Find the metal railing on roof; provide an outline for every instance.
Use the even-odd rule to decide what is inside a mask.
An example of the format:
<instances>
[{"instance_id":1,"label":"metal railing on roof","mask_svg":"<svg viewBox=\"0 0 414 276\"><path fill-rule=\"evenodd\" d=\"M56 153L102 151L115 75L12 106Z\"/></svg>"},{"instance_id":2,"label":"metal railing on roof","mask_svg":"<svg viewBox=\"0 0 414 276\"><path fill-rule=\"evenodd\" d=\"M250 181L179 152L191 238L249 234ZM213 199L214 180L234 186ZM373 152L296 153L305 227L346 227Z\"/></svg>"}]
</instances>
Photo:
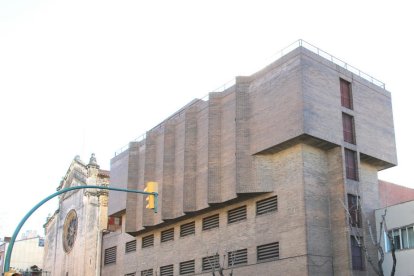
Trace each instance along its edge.
<instances>
[{"instance_id":1,"label":"metal railing on roof","mask_svg":"<svg viewBox=\"0 0 414 276\"><path fill-rule=\"evenodd\" d=\"M299 38L299 40L293 43L280 51L281 56L285 55L289 52L301 46L322 57L340 66L358 76L384 89L385 89L385 83L382 82L368 74L345 62L338 58L303 40Z\"/></svg>"},{"instance_id":2,"label":"metal railing on roof","mask_svg":"<svg viewBox=\"0 0 414 276\"><path fill-rule=\"evenodd\" d=\"M275 54L270 58L270 63L263 65L265 66L273 62L286 55L290 52L294 50L299 47L303 47L312 52L330 61L335 64L340 66L358 76L384 89L385 89L385 84L372 76L363 72L355 67L330 54L311 44L301 39L300 39L284 48ZM171 119L176 118L182 115L186 108L193 105L199 101L196 101L191 104L183 108L169 117L159 124L150 130L151 131L157 130L162 127L167 120ZM231 80L211 91L214 92L222 92L234 85L235 85L236 81L234 77ZM115 157L121 153L129 148L129 144L125 145L115 152ZM143 141L146 137L146 132L137 138L132 141L137 142ZM199 99L203 101L208 101L209 94Z\"/></svg>"}]
</instances>

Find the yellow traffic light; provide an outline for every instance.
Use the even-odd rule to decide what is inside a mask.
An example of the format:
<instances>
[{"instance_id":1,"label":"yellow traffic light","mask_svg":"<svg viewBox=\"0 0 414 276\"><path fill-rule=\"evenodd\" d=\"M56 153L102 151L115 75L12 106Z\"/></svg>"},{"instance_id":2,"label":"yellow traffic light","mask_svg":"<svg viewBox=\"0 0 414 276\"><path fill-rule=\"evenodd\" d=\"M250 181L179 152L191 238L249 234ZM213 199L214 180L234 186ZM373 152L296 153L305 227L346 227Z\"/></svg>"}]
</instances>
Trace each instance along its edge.
<instances>
[{"instance_id":1,"label":"yellow traffic light","mask_svg":"<svg viewBox=\"0 0 414 276\"><path fill-rule=\"evenodd\" d=\"M158 183L156 182L148 182L145 187L144 192L153 193L157 193L158 191ZM146 206L147 209L154 209L155 207L155 196L153 195L147 195L146 198L147 203Z\"/></svg>"},{"instance_id":2,"label":"yellow traffic light","mask_svg":"<svg viewBox=\"0 0 414 276\"><path fill-rule=\"evenodd\" d=\"M18 276L23 275L13 270L11 270L9 271L4 273L5 276Z\"/></svg>"}]
</instances>

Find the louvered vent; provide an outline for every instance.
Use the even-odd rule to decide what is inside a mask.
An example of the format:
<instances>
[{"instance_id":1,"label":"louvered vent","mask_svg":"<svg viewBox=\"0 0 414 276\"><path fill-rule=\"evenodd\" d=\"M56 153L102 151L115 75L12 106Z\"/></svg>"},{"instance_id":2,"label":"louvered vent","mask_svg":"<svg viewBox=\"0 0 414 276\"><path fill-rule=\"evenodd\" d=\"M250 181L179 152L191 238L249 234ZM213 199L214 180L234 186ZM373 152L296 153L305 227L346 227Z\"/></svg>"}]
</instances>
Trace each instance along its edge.
<instances>
[{"instance_id":1,"label":"louvered vent","mask_svg":"<svg viewBox=\"0 0 414 276\"><path fill-rule=\"evenodd\" d=\"M202 270L205 271L211 270L214 268L218 268L220 267L219 260L219 256L218 254L216 255L210 256L202 258Z\"/></svg>"},{"instance_id":2,"label":"louvered vent","mask_svg":"<svg viewBox=\"0 0 414 276\"><path fill-rule=\"evenodd\" d=\"M117 250L116 246L113 247L105 249L104 258L104 265L113 264L111 263L116 263L116 250Z\"/></svg>"},{"instance_id":3,"label":"louvered vent","mask_svg":"<svg viewBox=\"0 0 414 276\"><path fill-rule=\"evenodd\" d=\"M136 240L132 240L134 241L130 241L125 244L125 253L133 252L136 251Z\"/></svg>"},{"instance_id":4,"label":"louvered vent","mask_svg":"<svg viewBox=\"0 0 414 276\"><path fill-rule=\"evenodd\" d=\"M153 269L149 269L141 271L141 276L153 276Z\"/></svg>"},{"instance_id":5,"label":"louvered vent","mask_svg":"<svg viewBox=\"0 0 414 276\"><path fill-rule=\"evenodd\" d=\"M173 276L173 266L172 264L170 265L160 267L160 276Z\"/></svg>"},{"instance_id":6,"label":"louvered vent","mask_svg":"<svg viewBox=\"0 0 414 276\"><path fill-rule=\"evenodd\" d=\"M134 271L133 273L129 273L124 275L125 276L135 276L136 274Z\"/></svg>"},{"instance_id":7,"label":"louvered vent","mask_svg":"<svg viewBox=\"0 0 414 276\"><path fill-rule=\"evenodd\" d=\"M214 228L218 228L219 226L219 214L218 214L204 218L203 219L202 230L206 230Z\"/></svg>"},{"instance_id":8,"label":"louvered vent","mask_svg":"<svg viewBox=\"0 0 414 276\"><path fill-rule=\"evenodd\" d=\"M195 272L195 260L190 260L192 261L181 262L180 265L180 275L190 274Z\"/></svg>"},{"instance_id":9,"label":"louvered vent","mask_svg":"<svg viewBox=\"0 0 414 276\"><path fill-rule=\"evenodd\" d=\"M149 247L154 245L154 236L153 234L142 238L142 248L144 248Z\"/></svg>"},{"instance_id":10,"label":"louvered vent","mask_svg":"<svg viewBox=\"0 0 414 276\"><path fill-rule=\"evenodd\" d=\"M256 215L259 215L275 211L277 211L278 204L277 197L278 196L275 196L256 202Z\"/></svg>"},{"instance_id":11,"label":"louvered vent","mask_svg":"<svg viewBox=\"0 0 414 276\"><path fill-rule=\"evenodd\" d=\"M232 223L239 221L244 220L246 219L246 215L247 211L246 206L244 206L231 210L228 211L228 222L229 224Z\"/></svg>"},{"instance_id":12,"label":"louvered vent","mask_svg":"<svg viewBox=\"0 0 414 276\"><path fill-rule=\"evenodd\" d=\"M228 253L228 266L230 267L243 264L247 264L248 263L247 254L247 249L243 249L234 251Z\"/></svg>"},{"instance_id":13,"label":"louvered vent","mask_svg":"<svg viewBox=\"0 0 414 276\"><path fill-rule=\"evenodd\" d=\"M183 237L188 235L195 234L195 223L194 221L189 223L181 225L180 230L180 236Z\"/></svg>"},{"instance_id":14,"label":"louvered vent","mask_svg":"<svg viewBox=\"0 0 414 276\"><path fill-rule=\"evenodd\" d=\"M273 259L278 259L279 257L279 242L275 242L273 243L262 245L257 247L257 261L261 261Z\"/></svg>"},{"instance_id":15,"label":"louvered vent","mask_svg":"<svg viewBox=\"0 0 414 276\"><path fill-rule=\"evenodd\" d=\"M161 242L164 242L174 240L174 228L172 228L161 232Z\"/></svg>"}]
</instances>

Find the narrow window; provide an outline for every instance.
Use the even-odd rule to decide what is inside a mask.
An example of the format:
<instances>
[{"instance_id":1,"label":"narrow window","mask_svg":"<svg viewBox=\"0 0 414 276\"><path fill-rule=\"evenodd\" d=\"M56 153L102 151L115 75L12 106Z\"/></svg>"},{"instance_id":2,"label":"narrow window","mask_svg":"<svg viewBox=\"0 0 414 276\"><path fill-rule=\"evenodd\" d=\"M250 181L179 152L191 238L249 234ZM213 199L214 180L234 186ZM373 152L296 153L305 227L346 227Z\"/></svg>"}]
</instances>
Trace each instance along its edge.
<instances>
[{"instance_id":1,"label":"narrow window","mask_svg":"<svg viewBox=\"0 0 414 276\"><path fill-rule=\"evenodd\" d=\"M268 198L267 198L263 200L256 202L256 215L260 215L265 214L271 212L277 211L278 204L277 200L277 196L272 197Z\"/></svg>"},{"instance_id":2,"label":"narrow window","mask_svg":"<svg viewBox=\"0 0 414 276\"><path fill-rule=\"evenodd\" d=\"M395 249L397 250L401 249L400 231L400 230L401 229L396 229L392 231L392 235L394 243Z\"/></svg>"},{"instance_id":3,"label":"narrow window","mask_svg":"<svg viewBox=\"0 0 414 276\"><path fill-rule=\"evenodd\" d=\"M410 226L407 231L408 231L408 236L409 248L414 248L414 226Z\"/></svg>"},{"instance_id":4,"label":"narrow window","mask_svg":"<svg viewBox=\"0 0 414 276\"><path fill-rule=\"evenodd\" d=\"M189 223L181 225L180 228L180 237L183 237L189 235L195 234L195 223L194 221Z\"/></svg>"},{"instance_id":5,"label":"narrow window","mask_svg":"<svg viewBox=\"0 0 414 276\"><path fill-rule=\"evenodd\" d=\"M44 247L44 242L45 242L44 238L39 238L38 242L38 246L40 247Z\"/></svg>"},{"instance_id":6,"label":"narrow window","mask_svg":"<svg viewBox=\"0 0 414 276\"><path fill-rule=\"evenodd\" d=\"M202 269L203 271L207 271L220 268L219 257L219 256L217 253L216 255L205 257L202 258Z\"/></svg>"},{"instance_id":7,"label":"narrow window","mask_svg":"<svg viewBox=\"0 0 414 276\"><path fill-rule=\"evenodd\" d=\"M350 215L349 222L351 226L361 228L362 223L361 212L361 208L359 200L359 197L356 196L351 194L348 194L348 210Z\"/></svg>"},{"instance_id":8,"label":"narrow window","mask_svg":"<svg viewBox=\"0 0 414 276\"><path fill-rule=\"evenodd\" d=\"M116 246L113 247L105 249L104 256L104 265L108 265L111 264L116 263L116 253L117 249Z\"/></svg>"},{"instance_id":9,"label":"narrow window","mask_svg":"<svg viewBox=\"0 0 414 276\"><path fill-rule=\"evenodd\" d=\"M349 115L345 113L342 113L343 129L343 137L344 141L353 144L355 144L355 137L354 124L354 120L353 116Z\"/></svg>"},{"instance_id":10,"label":"narrow window","mask_svg":"<svg viewBox=\"0 0 414 276\"><path fill-rule=\"evenodd\" d=\"M136 240L132 240L134 241L130 241L125 244L125 253L133 252L136 251Z\"/></svg>"},{"instance_id":11,"label":"narrow window","mask_svg":"<svg viewBox=\"0 0 414 276\"><path fill-rule=\"evenodd\" d=\"M358 180L357 162L356 157L356 152L348 149L345 149L345 153L346 169L346 176L348 179L357 180Z\"/></svg>"},{"instance_id":12,"label":"narrow window","mask_svg":"<svg viewBox=\"0 0 414 276\"><path fill-rule=\"evenodd\" d=\"M228 253L228 267L231 267L248 263L247 254L247 249L243 249L234 251Z\"/></svg>"},{"instance_id":13,"label":"narrow window","mask_svg":"<svg viewBox=\"0 0 414 276\"><path fill-rule=\"evenodd\" d=\"M219 214L215 214L215 215L204 218L203 217L202 228L203 231L206 230L214 228L218 228L219 226Z\"/></svg>"},{"instance_id":14,"label":"narrow window","mask_svg":"<svg viewBox=\"0 0 414 276\"><path fill-rule=\"evenodd\" d=\"M340 79L340 86L341 98L341 102L342 106L347 108L349 109L353 109L352 94L351 88L351 84L349 82L342 79Z\"/></svg>"},{"instance_id":15,"label":"narrow window","mask_svg":"<svg viewBox=\"0 0 414 276\"><path fill-rule=\"evenodd\" d=\"M152 234L147 236L146 236L142 238L142 248L144 248L154 246L154 235Z\"/></svg>"},{"instance_id":16,"label":"narrow window","mask_svg":"<svg viewBox=\"0 0 414 276\"><path fill-rule=\"evenodd\" d=\"M245 220L247 216L247 210L246 206L242 206L228 211L228 223L230 224L238 221Z\"/></svg>"},{"instance_id":17,"label":"narrow window","mask_svg":"<svg viewBox=\"0 0 414 276\"><path fill-rule=\"evenodd\" d=\"M136 274L134 271L133 273L129 273L124 275L125 276L135 276Z\"/></svg>"},{"instance_id":18,"label":"narrow window","mask_svg":"<svg viewBox=\"0 0 414 276\"><path fill-rule=\"evenodd\" d=\"M352 266L353 270L364 270L363 261L363 257L361 245L359 244L358 243L357 239L353 236L351 236L351 241L352 261ZM358 238L361 244L363 243L362 238Z\"/></svg>"},{"instance_id":19,"label":"narrow window","mask_svg":"<svg viewBox=\"0 0 414 276\"><path fill-rule=\"evenodd\" d=\"M153 276L153 269L149 269L141 271L141 276Z\"/></svg>"},{"instance_id":20,"label":"narrow window","mask_svg":"<svg viewBox=\"0 0 414 276\"><path fill-rule=\"evenodd\" d=\"M195 260L189 260L191 261L181 262L180 265L180 275L182 275L191 274L195 272Z\"/></svg>"},{"instance_id":21,"label":"narrow window","mask_svg":"<svg viewBox=\"0 0 414 276\"><path fill-rule=\"evenodd\" d=\"M407 228L405 227L401 229L402 244L402 248L405 249L409 248L407 230Z\"/></svg>"},{"instance_id":22,"label":"narrow window","mask_svg":"<svg viewBox=\"0 0 414 276\"><path fill-rule=\"evenodd\" d=\"M173 276L173 264L169 265L168 265L160 267L160 276Z\"/></svg>"},{"instance_id":23,"label":"narrow window","mask_svg":"<svg viewBox=\"0 0 414 276\"><path fill-rule=\"evenodd\" d=\"M279 258L279 242L275 242L273 243L257 246L257 262L271 260L275 260Z\"/></svg>"},{"instance_id":24,"label":"narrow window","mask_svg":"<svg viewBox=\"0 0 414 276\"><path fill-rule=\"evenodd\" d=\"M169 241L174 240L174 228L172 228L161 232L161 242L165 242Z\"/></svg>"}]
</instances>

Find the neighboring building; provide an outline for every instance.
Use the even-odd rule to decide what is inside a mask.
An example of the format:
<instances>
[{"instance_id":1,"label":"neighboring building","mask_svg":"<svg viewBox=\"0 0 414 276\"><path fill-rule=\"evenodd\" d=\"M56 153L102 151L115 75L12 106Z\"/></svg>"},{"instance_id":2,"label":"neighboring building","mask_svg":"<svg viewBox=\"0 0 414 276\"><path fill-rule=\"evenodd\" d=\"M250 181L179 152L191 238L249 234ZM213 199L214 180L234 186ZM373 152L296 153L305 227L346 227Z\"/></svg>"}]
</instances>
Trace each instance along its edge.
<instances>
[{"instance_id":1,"label":"neighboring building","mask_svg":"<svg viewBox=\"0 0 414 276\"><path fill-rule=\"evenodd\" d=\"M101 242L102 230L106 228L107 218L107 194L106 190L89 189L85 190L76 190L59 195L59 208L47 221L45 225L45 247L43 271L51 273L50 275L79 276L84 276L99 275ZM94 185L107 186L109 183L109 172L104 170L100 170L93 153L88 164L83 163L78 156L73 160L65 176L59 185L58 190L70 187L84 185Z\"/></svg>"},{"instance_id":2,"label":"neighboring building","mask_svg":"<svg viewBox=\"0 0 414 276\"><path fill-rule=\"evenodd\" d=\"M21 238L22 240L27 239L34 238L39 236L36 230L28 230L26 231L21 234Z\"/></svg>"},{"instance_id":3,"label":"neighboring building","mask_svg":"<svg viewBox=\"0 0 414 276\"><path fill-rule=\"evenodd\" d=\"M383 200L382 205L385 207L375 211L376 220L377 236L380 234L380 224L382 221L382 217L385 213L385 222L387 229L393 238L396 249L395 253L397 261L395 275L399 276L414 275L414 267L413 263L414 257L414 189L409 188L386 182L380 180L380 195ZM381 245L385 251L383 267L384 271L384 275L390 275L391 270L393 265L390 242L383 231L381 241ZM391 202L391 204L386 203Z\"/></svg>"},{"instance_id":4,"label":"neighboring building","mask_svg":"<svg viewBox=\"0 0 414 276\"><path fill-rule=\"evenodd\" d=\"M4 266L5 258L8 246L8 241L2 240L0 240L0 274L4 272Z\"/></svg>"},{"instance_id":5,"label":"neighboring building","mask_svg":"<svg viewBox=\"0 0 414 276\"><path fill-rule=\"evenodd\" d=\"M250 76L237 78L234 85L222 92L209 93L209 100L195 100L147 133L144 140L131 142L128 149L111 159L111 186L123 188L143 190L147 181L159 182L159 213L144 208L145 202L143 195L110 192L108 207L109 216L118 218L119 226L111 233L103 235L102 275L211 275L212 268L224 267L227 276L232 268L235 275L374 275L351 233L345 205L352 209L357 197L362 198L362 211L374 222L374 210L380 207L377 172L393 166L397 163L390 93L383 88L360 76L366 76L344 63L345 68L332 61L339 61L322 51L303 43L262 70ZM377 253L367 237L361 236L375 261ZM352 226L366 231L366 222L359 221ZM352 211L351 217L360 215Z\"/></svg>"},{"instance_id":6,"label":"neighboring building","mask_svg":"<svg viewBox=\"0 0 414 276\"><path fill-rule=\"evenodd\" d=\"M44 251L44 238L39 236L35 237L32 237L15 241L11 258L10 267L15 270L20 272L31 271L31 267L36 266L40 269L42 268Z\"/></svg>"},{"instance_id":7,"label":"neighboring building","mask_svg":"<svg viewBox=\"0 0 414 276\"><path fill-rule=\"evenodd\" d=\"M414 189L413 189L395 184L388 182L380 180L379 183L379 194L381 203L381 207L385 207L412 200L414 200Z\"/></svg>"}]
</instances>

